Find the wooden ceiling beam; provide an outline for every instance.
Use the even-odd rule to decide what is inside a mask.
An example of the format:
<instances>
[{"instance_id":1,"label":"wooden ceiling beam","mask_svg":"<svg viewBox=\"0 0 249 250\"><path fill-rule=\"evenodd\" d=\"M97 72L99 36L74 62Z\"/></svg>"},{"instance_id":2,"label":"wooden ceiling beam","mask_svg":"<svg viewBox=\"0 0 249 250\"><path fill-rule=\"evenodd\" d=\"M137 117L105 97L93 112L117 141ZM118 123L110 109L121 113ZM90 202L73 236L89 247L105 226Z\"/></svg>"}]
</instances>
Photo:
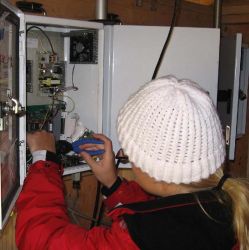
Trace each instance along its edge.
<instances>
[{"instance_id":1,"label":"wooden ceiling beam","mask_svg":"<svg viewBox=\"0 0 249 250\"><path fill-rule=\"evenodd\" d=\"M243 5L223 5L222 10L222 24L248 24L249 22L249 4L245 4Z\"/></svg>"},{"instance_id":2,"label":"wooden ceiling beam","mask_svg":"<svg viewBox=\"0 0 249 250\"><path fill-rule=\"evenodd\" d=\"M189 2L202 5L212 5L214 1L215 0L186 0L184 1Z\"/></svg>"},{"instance_id":3,"label":"wooden ceiling beam","mask_svg":"<svg viewBox=\"0 0 249 250\"><path fill-rule=\"evenodd\" d=\"M243 5L223 5L222 10L222 15L236 15L245 14L249 14L249 4L245 5L245 4Z\"/></svg>"},{"instance_id":4,"label":"wooden ceiling beam","mask_svg":"<svg viewBox=\"0 0 249 250\"><path fill-rule=\"evenodd\" d=\"M222 16L222 24L249 24L249 15L247 14L243 14L241 15L226 15Z\"/></svg>"}]
</instances>

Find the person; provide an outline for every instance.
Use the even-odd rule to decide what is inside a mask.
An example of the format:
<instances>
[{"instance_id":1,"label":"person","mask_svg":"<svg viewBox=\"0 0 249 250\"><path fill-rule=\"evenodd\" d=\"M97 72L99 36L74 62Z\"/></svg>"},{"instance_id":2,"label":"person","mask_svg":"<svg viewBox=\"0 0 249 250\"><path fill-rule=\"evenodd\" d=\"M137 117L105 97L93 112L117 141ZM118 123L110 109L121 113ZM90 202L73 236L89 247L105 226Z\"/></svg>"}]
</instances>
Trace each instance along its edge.
<instances>
[{"instance_id":1,"label":"person","mask_svg":"<svg viewBox=\"0 0 249 250\"><path fill-rule=\"evenodd\" d=\"M184 249L193 250L244 250L249 249L249 185L247 180L231 177L223 171L225 155L225 146L220 121L215 108L208 94L197 84L189 80L177 78L173 76L166 76L146 84L130 97L119 113L117 121L117 135L123 150L128 156L136 181L128 181L118 176L115 166L114 157L111 140L102 134L94 134L95 139L103 140L103 144L86 144L81 146L82 150L90 150L105 149L97 161L84 151L80 154L91 168L96 177L103 185L102 191L112 223L111 227L97 226L87 230L70 222L64 199L63 186L61 175L63 171L56 157L53 136L45 131L38 132L28 135L28 143L33 156L33 164L29 170L22 190L16 204L17 213L16 230L16 240L18 249L22 250L67 249L109 249L180 250Z\"/></svg>"}]
</instances>

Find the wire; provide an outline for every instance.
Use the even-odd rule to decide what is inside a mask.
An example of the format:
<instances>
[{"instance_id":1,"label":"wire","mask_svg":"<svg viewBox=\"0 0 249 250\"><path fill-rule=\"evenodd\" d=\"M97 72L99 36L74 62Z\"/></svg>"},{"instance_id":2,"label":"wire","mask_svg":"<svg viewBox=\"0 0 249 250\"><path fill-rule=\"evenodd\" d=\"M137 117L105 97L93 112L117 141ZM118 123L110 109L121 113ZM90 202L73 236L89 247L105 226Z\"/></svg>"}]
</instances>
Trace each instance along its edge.
<instances>
[{"instance_id":1,"label":"wire","mask_svg":"<svg viewBox=\"0 0 249 250\"><path fill-rule=\"evenodd\" d=\"M95 175L89 170L84 172L83 171L82 176L83 178ZM63 177L64 180L67 181L71 180L71 176L67 176ZM88 174L85 174L86 173Z\"/></svg>"},{"instance_id":2,"label":"wire","mask_svg":"<svg viewBox=\"0 0 249 250\"><path fill-rule=\"evenodd\" d=\"M56 92L52 97L52 101L50 109L49 107L46 113L42 124L40 128L41 131L44 127L46 123L49 119L53 120L51 119L55 118L61 108L62 107L58 104L57 104L58 106L55 112L54 111L55 101L60 102L58 103L63 103L65 104L66 102L57 98L57 97L62 94ZM70 113L74 111L73 110L75 109L75 103L73 99L71 97L63 95L72 101L73 106L71 110L66 112Z\"/></svg>"},{"instance_id":3,"label":"wire","mask_svg":"<svg viewBox=\"0 0 249 250\"><path fill-rule=\"evenodd\" d=\"M41 31L42 33L47 39L50 45L51 49L54 55L55 54L56 54L54 50L53 46L50 39L46 33L47 32L43 32L45 31L40 28L41 27L36 26L32 26L27 29L27 33L32 29L36 28L37 29Z\"/></svg>"},{"instance_id":4,"label":"wire","mask_svg":"<svg viewBox=\"0 0 249 250\"><path fill-rule=\"evenodd\" d=\"M165 42L162 50L160 55L152 77L152 80L154 80L157 76L159 70L166 50L169 44L170 40L171 39L173 30L175 26L177 14L177 8L178 2L182 1L180 0L175 0L174 9L172 18L169 32L167 36L167 38Z\"/></svg>"},{"instance_id":5,"label":"wire","mask_svg":"<svg viewBox=\"0 0 249 250\"><path fill-rule=\"evenodd\" d=\"M75 68L75 64L73 65L72 74L72 85L74 88L74 74Z\"/></svg>"},{"instance_id":6,"label":"wire","mask_svg":"<svg viewBox=\"0 0 249 250\"><path fill-rule=\"evenodd\" d=\"M93 214L92 218L93 218L90 228L93 228L96 224L96 222L99 222L98 215L99 207L99 203L101 191L101 186L102 186L100 182L98 180L97 183L97 187L95 199L95 204L93 212ZM101 206L102 208L102 205Z\"/></svg>"},{"instance_id":7,"label":"wire","mask_svg":"<svg viewBox=\"0 0 249 250\"><path fill-rule=\"evenodd\" d=\"M32 154L26 162L28 165L30 163L33 158L32 156Z\"/></svg>"},{"instance_id":8,"label":"wire","mask_svg":"<svg viewBox=\"0 0 249 250\"><path fill-rule=\"evenodd\" d=\"M72 70L72 86L74 90L78 90L79 89L75 86L74 81L74 75L75 67L75 63Z\"/></svg>"},{"instance_id":9,"label":"wire","mask_svg":"<svg viewBox=\"0 0 249 250\"><path fill-rule=\"evenodd\" d=\"M98 217L96 222L96 226L99 226L101 223L103 217L104 211L105 206L104 201L101 201L100 209L99 210Z\"/></svg>"},{"instance_id":10,"label":"wire","mask_svg":"<svg viewBox=\"0 0 249 250\"><path fill-rule=\"evenodd\" d=\"M52 101L51 108L48 107L48 109L44 118L44 120L40 128L41 131L44 127L46 123L51 118L53 118L53 111L54 107L55 95L52 96Z\"/></svg>"},{"instance_id":11,"label":"wire","mask_svg":"<svg viewBox=\"0 0 249 250\"><path fill-rule=\"evenodd\" d=\"M71 97L67 95L63 95L62 93L59 93L55 95L60 95L67 98L72 102L72 106L71 110L68 111L66 110L67 113L70 113L74 111L75 107L75 103L73 99L72 97L71 99ZM62 100L56 99L58 102L62 102L63 103L67 106L68 103L67 102Z\"/></svg>"},{"instance_id":12,"label":"wire","mask_svg":"<svg viewBox=\"0 0 249 250\"><path fill-rule=\"evenodd\" d=\"M42 125L41 124L40 129L41 131L44 127L44 126L46 123L48 119L49 118L47 118L50 110L49 107L45 115Z\"/></svg>"},{"instance_id":13,"label":"wire","mask_svg":"<svg viewBox=\"0 0 249 250\"><path fill-rule=\"evenodd\" d=\"M79 213L81 212L76 211L71 208L67 208L70 213L73 214L74 214L79 217L84 219L92 221L97 222L97 220L85 214ZM101 224L106 226L110 226L109 224L105 223L102 222Z\"/></svg>"},{"instance_id":14,"label":"wire","mask_svg":"<svg viewBox=\"0 0 249 250\"><path fill-rule=\"evenodd\" d=\"M75 104L74 100L70 97L66 95L63 96L67 98L70 100L71 100L71 101L73 105L72 109L70 111L66 111L69 113L73 112L75 108Z\"/></svg>"}]
</instances>

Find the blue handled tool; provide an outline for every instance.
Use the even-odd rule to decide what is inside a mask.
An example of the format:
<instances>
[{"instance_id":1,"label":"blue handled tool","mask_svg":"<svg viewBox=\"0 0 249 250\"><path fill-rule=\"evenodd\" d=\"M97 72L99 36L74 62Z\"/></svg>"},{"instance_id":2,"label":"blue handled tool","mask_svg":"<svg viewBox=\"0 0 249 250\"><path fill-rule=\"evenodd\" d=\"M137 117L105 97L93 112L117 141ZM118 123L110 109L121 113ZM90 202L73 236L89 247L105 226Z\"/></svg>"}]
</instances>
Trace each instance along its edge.
<instances>
[{"instance_id":1,"label":"blue handled tool","mask_svg":"<svg viewBox=\"0 0 249 250\"><path fill-rule=\"evenodd\" d=\"M103 141L93 138L82 138L72 143L72 148L74 152L78 154L83 151L86 152L92 156L103 154L106 151L102 149L98 150L85 150L80 148L81 145L88 144L103 144Z\"/></svg>"}]
</instances>

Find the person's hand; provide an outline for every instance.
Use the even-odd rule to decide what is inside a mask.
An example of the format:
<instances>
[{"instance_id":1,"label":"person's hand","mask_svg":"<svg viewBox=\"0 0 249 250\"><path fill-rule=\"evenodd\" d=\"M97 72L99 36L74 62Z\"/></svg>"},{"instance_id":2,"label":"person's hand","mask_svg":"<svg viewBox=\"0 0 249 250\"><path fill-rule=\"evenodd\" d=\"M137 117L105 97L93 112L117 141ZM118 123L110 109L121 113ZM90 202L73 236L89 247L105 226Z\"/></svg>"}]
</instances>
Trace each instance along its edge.
<instances>
[{"instance_id":1,"label":"person's hand","mask_svg":"<svg viewBox=\"0 0 249 250\"><path fill-rule=\"evenodd\" d=\"M55 142L54 135L51 133L44 131L35 131L37 132L28 133L27 136L27 142L31 153L38 150L45 150L50 151L55 153L56 151L55 146Z\"/></svg>"},{"instance_id":2,"label":"person's hand","mask_svg":"<svg viewBox=\"0 0 249 250\"><path fill-rule=\"evenodd\" d=\"M80 154L91 168L97 179L105 186L109 188L113 185L117 178L117 171L115 165L115 157L113 152L112 143L110 139L109 139L105 136L101 134L94 134L93 137L102 141L103 141L103 144L85 144L79 147L82 149L89 150L95 150L104 149L104 154L100 155L98 161L95 161L89 154L85 152L81 152Z\"/></svg>"}]
</instances>

